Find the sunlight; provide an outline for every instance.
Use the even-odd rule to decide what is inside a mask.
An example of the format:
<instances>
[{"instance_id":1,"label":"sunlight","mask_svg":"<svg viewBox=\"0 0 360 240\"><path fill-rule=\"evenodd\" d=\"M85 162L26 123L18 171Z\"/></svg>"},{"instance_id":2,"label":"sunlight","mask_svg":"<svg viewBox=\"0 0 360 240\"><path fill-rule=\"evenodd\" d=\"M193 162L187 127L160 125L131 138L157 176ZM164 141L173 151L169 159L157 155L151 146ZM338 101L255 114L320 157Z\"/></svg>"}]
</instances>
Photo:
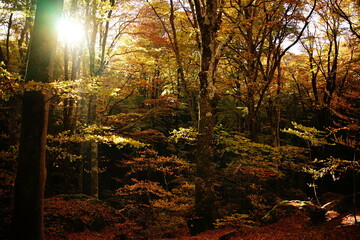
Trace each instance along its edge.
<instances>
[{"instance_id":1,"label":"sunlight","mask_svg":"<svg viewBox=\"0 0 360 240\"><path fill-rule=\"evenodd\" d=\"M67 43L71 45L77 45L81 43L84 39L85 36L84 29L83 25L78 21L73 19L68 19L64 18L62 19L61 19L58 25L59 40Z\"/></svg>"}]
</instances>

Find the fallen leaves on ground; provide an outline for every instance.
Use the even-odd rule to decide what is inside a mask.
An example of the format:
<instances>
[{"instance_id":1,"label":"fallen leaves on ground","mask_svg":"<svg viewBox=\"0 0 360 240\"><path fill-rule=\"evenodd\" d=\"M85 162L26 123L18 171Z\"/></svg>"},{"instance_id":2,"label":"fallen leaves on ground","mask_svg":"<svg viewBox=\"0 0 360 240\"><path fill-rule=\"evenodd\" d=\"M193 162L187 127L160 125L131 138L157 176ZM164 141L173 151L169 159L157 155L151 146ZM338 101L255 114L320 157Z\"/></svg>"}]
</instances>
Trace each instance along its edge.
<instances>
[{"instance_id":1,"label":"fallen leaves on ground","mask_svg":"<svg viewBox=\"0 0 360 240\"><path fill-rule=\"evenodd\" d=\"M240 229L228 229L210 230L195 236L181 236L171 239L184 240L263 240L345 240L343 239L352 240L356 240L360 239L360 228L351 224L351 217L345 214L339 215L324 223L315 224L311 223L307 216L301 213L296 213L295 215L282 219L275 223L259 227ZM349 220L348 225L343 225L345 219ZM165 240L165 238L157 238L151 240Z\"/></svg>"}]
</instances>

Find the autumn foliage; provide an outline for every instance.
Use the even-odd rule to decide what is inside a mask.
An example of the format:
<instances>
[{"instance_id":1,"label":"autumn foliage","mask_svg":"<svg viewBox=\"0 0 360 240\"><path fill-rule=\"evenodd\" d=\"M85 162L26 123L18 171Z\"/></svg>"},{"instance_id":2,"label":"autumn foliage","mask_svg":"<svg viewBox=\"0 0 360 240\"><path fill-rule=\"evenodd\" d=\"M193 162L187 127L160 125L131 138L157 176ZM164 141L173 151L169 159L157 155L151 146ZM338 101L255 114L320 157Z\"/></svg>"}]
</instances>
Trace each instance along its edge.
<instances>
[{"instance_id":1,"label":"autumn foliage","mask_svg":"<svg viewBox=\"0 0 360 240\"><path fill-rule=\"evenodd\" d=\"M22 96L34 91L49 95L49 119L46 146L47 177L44 204L44 211L46 239L230 239L359 239L358 218L360 203L359 199L360 71L359 65L360 17L360 2L352 0L262 0L258 1L186 0L125 0L70 0L64 2L63 17L73 21L72 26L80 26L80 43L74 40L75 33L59 37L54 60L54 78L52 82L24 81L36 7L34 1L7 0L0 5L0 239L10 238L15 182L18 166ZM279 209L276 219L266 220L277 206L286 203L300 203L295 207ZM319 221L314 221L314 215L297 206L305 203L320 214ZM189 236L194 231L200 234Z\"/></svg>"}]
</instances>

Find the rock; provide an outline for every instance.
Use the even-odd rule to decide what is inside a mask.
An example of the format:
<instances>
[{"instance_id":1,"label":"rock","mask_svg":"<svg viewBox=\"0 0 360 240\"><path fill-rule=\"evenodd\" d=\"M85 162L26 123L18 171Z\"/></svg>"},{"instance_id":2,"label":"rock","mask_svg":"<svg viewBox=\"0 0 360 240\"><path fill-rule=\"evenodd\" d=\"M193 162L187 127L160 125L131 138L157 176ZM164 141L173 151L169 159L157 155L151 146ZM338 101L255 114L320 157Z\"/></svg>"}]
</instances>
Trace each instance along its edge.
<instances>
[{"instance_id":1,"label":"rock","mask_svg":"<svg viewBox=\"0 0 360 240\"><path fill-rule=\"evenodd\" d=\"M335 211L341 213L345 213L352 212L354 209L353 196L354 198L353 194L345 195L337 193L333 193L329 192L322 195L320 199L322 203L324 203L325 204L321 207L327 211ZM357 204L356 207L359 208L360 206L360 201L358 200L357 200ZM360 199L360 195L358 194L357 193L356 199L359 199Z\"/></svg>"},{"instance_id":2,"label":"rock","mask_svg":"<svg viewBox=\"0 0 360 240\"><path fill-rule=\"evenodd\" d=\"M191 236L197 235L197 234L213 228L213 224L211 223L206 219L199 217L196 217L192 218L187 221L187 225L189 229L190 233Z\"/></svg>"},{"instance_id":3,"label":"rock","mask_svg":"<svg viewBox=\"0 0 360 240\"><path fill-rule=\"evenodd\" d=\"M286 200L281 202L271 209L262 219L263 222L268 223L273 223L278 221L279 219L288 217L289 216L294 214L298 211L305 213L311 220L314 223L324 222L325 220L325 215L326 211L318 206L309 201L293 200Z\"/></svg>"},{"instance_id":4,"label":"rock","mask_svg":"<svg viewBox=\"0 0 360 240\"><path fill-rule=\"evenodd\" d=\"M229 240L233 237L236 236L237 232L236 231L232 231L232 232L226 234L220 237L219 240Z\"/></svg>"},{"instance_id":5,"label":"rock","mask_svg":"<svg viewBox=\"0 0 360 240\"><path fill-rule=\"evenodd\" d=\"M320 198L321 203L325 203L321 207L327 211L339 211L341 208L342 202L344 201L345 197L344 195L337 193L336 193L329 192L322 194Z\"/></svg>"}]
</instances>

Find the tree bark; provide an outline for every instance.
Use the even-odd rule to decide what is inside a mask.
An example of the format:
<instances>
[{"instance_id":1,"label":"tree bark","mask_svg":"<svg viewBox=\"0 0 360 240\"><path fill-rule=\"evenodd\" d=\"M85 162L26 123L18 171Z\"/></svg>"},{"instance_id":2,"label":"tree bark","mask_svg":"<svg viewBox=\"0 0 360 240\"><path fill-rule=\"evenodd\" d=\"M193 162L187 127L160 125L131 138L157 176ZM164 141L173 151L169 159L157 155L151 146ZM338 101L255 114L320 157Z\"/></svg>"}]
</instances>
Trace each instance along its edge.
<instances>
[{"instance_id":1,"label":"tree bark","mask_svg":"<svg viewBox=\"0 0 360 240\"><path fill-rule=\"evenodd\" d=\"M216 216L216 210L214 204L215 200L214 181L213 183L214 171L214 121L215 109L218 99L215 88L215 74L218 62L217 55L219 50L219 46L216 40L217 35L221 21L220 1L214 0L206 0L206 6L202 6L201 1L195 0L194 3L196 11L196 15L201 37L201 63L199 76L200 88L199 100L198 141L196 157L195 201L195 209L197 217L202 218L201 225L203 226L198 226L199 231L211 228ZM204 8L207 10L203 13Z\"/></svg>"},{"instance_id":2,"label":"tree bark","mask_svg":"<svg viewBox=\"0 0 360 240\"><path fill-rule=\"evenodd\" d=\"M15 188L13 224L13 239L35 240L44 239L43 214L43 202L46 177L45 159L46 149L46 141L48 118L48 112L49 100L48 95L40 91L26 91L23 96L22 116L20 141L18 159L18 167ZM63 4L63 0L38 0L34 28L30 47L28 64L25 79L27 81L33 80L37 82L47 83L51 81L52 77L57 36L55 24L61 16Z\"/></svg>"}]
</instances>

